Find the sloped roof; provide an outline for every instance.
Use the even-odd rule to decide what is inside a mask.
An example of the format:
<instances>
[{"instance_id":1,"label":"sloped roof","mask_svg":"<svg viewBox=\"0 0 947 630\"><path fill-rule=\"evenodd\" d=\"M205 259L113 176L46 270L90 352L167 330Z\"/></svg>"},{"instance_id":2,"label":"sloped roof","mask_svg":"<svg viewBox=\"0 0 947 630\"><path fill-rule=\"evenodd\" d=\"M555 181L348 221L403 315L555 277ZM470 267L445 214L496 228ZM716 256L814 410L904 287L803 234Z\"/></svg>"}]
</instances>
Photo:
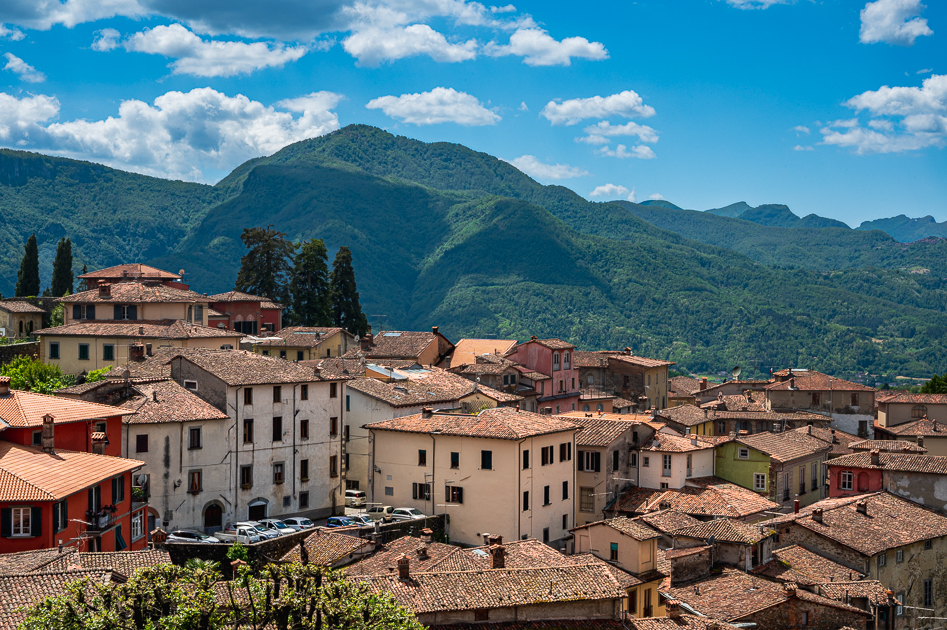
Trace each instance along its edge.
<instances>
[{"instance_id":1,"label":"sloped roof","mask_svg":"<svg viewBox=\"0 0 947 630\"><path fill-rule=\"evenodd\" d=\"M108 286L108 294L103 294L98 287L59 298L55 301L67 304L72 303L127 303L131 304L150 303L210 303L210 297L188 290L175 288L160 284L148 284L140 282L120 282L103 286Z\"/></svg>"},{"instance_id":2,"label":"sloped roof","mask_svg":"<svg viewBox=\"0 0 947 630\"><path fill-rule=\"evenodd\" d=\"M700 379L684 376L669 377L669 391L668 395L672 396L673 394L689 396L700 391Z\"/></svg>"},{"instance_id":3,"label":"sloped roof","mask_svg":"<svg viewBox=\"0 0 947 630\"><path fill-rule=\"evenodd\" d=\"M131 278L138 278L140 277L161 280L181 280L181 275L169 272L150 266L139 263L133 263L131 264L121 264L86 273L78 276L79 279L103 279L120 278L124 275Z\"/></svg>"},{"instance_id":4,"label":"sloped roof","mask_svg":"<svg viewBox=\"0 0 947 630\"><path fill-rule=\"evenodd\" d=\"M559 415L569 421L582 426L583 430L576 435L576 446L583 446L606 447L627 431L637 429L642 423L634 418L631 414L625 414L629 419L615 419L596 417L588 417L584 414L578 412L573 415Z\"/></svg>"},{"instance_id":5,"label":"sloped roof","mask_svg":"<svg viewBox=\"0 0 947 630\"><path fill-rule=\"evenodd\" d=\"M575 367L603 367L607 366L609 360L614 360L623 362L640 367L649 368L674 365L674 362L637 356L632 354L621 351L575 351L574 355Z\"/></svg>"},{"instance_id":6,"label":"sloped roof","mask_svg":"<svg viewBox=\"0 0 947 630\"><path fill-rule=\"evenodd\" d=\"M619 516L614 518L594 522L573 528L571 531L601 526L607 526L636 540L641 541L659 538L662 534L639 519L635 519L623 516Z\"/></svg>"},{"instance_id":7,"label":"sloped roof","mask_svg":"<svg viewBox=\"0 0 947 630\"><path fill-rule=\"evenodd\" d=\"M877 450L890 453L901 453L920 454L927 453L928 449L913 442L905 440L867 440L861 439L861 440L850 443L849 448L853 451L866 451Z\"/></svg>"},{"instance_id":8,"label":"sloped roof","mask_svg":"<svg viewBox=\"0 0 947 630\"><path fill-rule=\"evenodd\" d=\"M808 426L803 428L777 433L767 432L737 437L735 441L768 455L777 462L784 463L830 451L832 447L829 443L807 432Z\"/></svg>"},{"instance_id":9,"label":"sloped roof","mask_svg":"<svg viewBox=\"0 0 947 630\"><path fill-rule=\"evenodd\" d=\"M839 430L826 427L820 427L812 426L810 429L810 434L831 444L833 449L829 452L834 456L850 454L852 452L851 443L862 441L865 439L856 435Z\"/></svg>"},{"instance_id":10,"label":"sloped roof","mask_svg":"<svg viewBox=\"0 0 947 630\"><path fill-rule=\"evenodd\" d=\"M209 299L214 302L260 302L269 301L269 299L263 296L258 296L235 290L208 296Z\"/></svg>"},{"instance_id":11,"label":"sloped roof","mask_svg":"<svg viewBox=\"0 0 947 630\"><path fill-rule=\"evenodd\" d=\"M792 387L799 391L841 391L845 392L856 391L874 392L875 388L830 376L816 371L809 370L800 372L794 371L789 375L788 371L775 372L773 376L789 376L785 381L778 381L764 387L768 391L790 391Z\"/></svg>"},{"instance_id":12,"label":"sloped roof","mask_svg":"<svg viewBox=\"0 0 947 630\"><path fill-rule=\"evenodd\" d=\"M0 396L0 420L7 425L13 427L42 427L43 416L48 414L53 416L55 424L60 424L134 414L134 411L119 409L115 407L68 398L18 390L11 390L8 395Z\"/></svg>"},{"instance_id":13,"label":"sloped roof","mask_svg":"<svg viewBox=\"0 0 947 630\"><path fill-rule=\"evenodd\" d=\"M229 416L172 380L164 380L154 382L138 383L134 384L135 395L123 401L119 407L136 412L125 423L130 424L149 424L214 420L227 420Z\"/></svg>"},{"instance_id":14,"label":"sloped roof","mask_svg":"<svg viewBox=\"0 0 947 630\"><path fill-rule=\"evenodd\" d=\"M273 336L252 342L255 346L278 347L316 347L337 333L347 334L354 339L354 335L338 327L315 327L294 326L283 328Z\"/></svg>"},{"instance_id":15,"label":"sloped roof","mask_svg":"<svg viewBox=\"0 0 947 630\"><path fill-rule=\"evenodd\" d=\"M147 549L110 552L85 552L63 553L54 561L37 570L44 573L63 571L90 570L113 570L126 577L131 577L139 569L172 562L167 551L159 549Z\"/></svg>"},{"instance_id":16,"label":"sloped roof","mask_svg":"<svg viewBox=\"0 0 947 630\"><path fill-rule=\"evenodd\" d=\"M207 352L189 353L182 353L177 357L172 357L171 361L180 360L188 361L220 379L230 386L240 386L260 384L306 383L324 380L312 369L281 359L239 350L212 350Z\"/></svg>"},{"instance_id":17,"label":"sloped roof","mask_svg":"<svg viewBox=\"0 0 947 630\"><path fill-rule=\"evenodd\" d=\"M929 404L940 405L947 405L947 394L930 394L901 392L888 395L884 399L877 401L880 403L911 404L918 404L925 405Z\"/></svg>"},{"instance_id":18,"label":"sloped roof","mask_svg":"<svg viewBox=\"0 0 947 630\"><path fill-rule=\"evenodd\" d=\"M844 601L849 598L866 598L872 605L881 606L887 606L899 603L893 596L889 597L887 587L877 580L859 580L861 581L831 582L819 584L819 590L822 595L837 601Z\"/></svg>"},{"instance_id":19,"label":"sloped roof","mask_svg":"<svg viewBox=\"0 0 947 630\"><path fill-rule=\"evenodd\" d=\"M884 432L900 436L916 436L947 437L947 425L943 421L933 420L924 418L922 419L895 426L885 427L876 427Z\"/></svg>"},{"instance_id":20,"label":"sloped roof","mask_svg":"<svg viewBox=\"0 0 947 630\"><path fill-rule=\"evenodd\" d=\"M2 310L13 313L36 313L38 314L45 313L44 309L35 306L25 301L14 301L0 301L0 310Z\"/></svg>"},{"instance_id":21,"label":"sloped roof","mask_svg":"<svg viewBox=\"0 0 947 630\"><path fill-rule=\"evenodd\" d=\"M695 426L703 423L709 420L707 411L697 406L688 404L683 404L676 406L663 409L656 411L656 416L684 426Z\"/></svg>"},{"instance_id":22,"label":"sloped roof","mask_svg":"<svg viewBox=\"0 0 947 630\"><path fill-rule=\"evenodd\" d=\"M432 344L437 344L439 335L432 332L410 331L383 331L373 336L372 344L367 350L357 347L350 349L344 356L348 358L356 358L360 353L369 359L389 358L412 359L418 359L423 352Z\"/></svg>"},{"instance_id":23,"label":"sloped roof","mask_svg":"<svg viewBox=\"0 0 947 630\"><path fill-rule=\"evenodd\" d=\"M692 434L685 436L678 436L662 433L656 433L649 439L639 446L639 450L643 452L678 453L693 452L715 448L716 443L729 439L722 436L717 439L707 436Z\"/></svg>"},{"instance_id":24,"label":"sloped roof","mask_svg":"<svg viewBox=\"0 0 947 630\"><path fill-rule=\"evenodd\" d=\"M517 345L515 340L481 339L467 339L465 338L458 341L455 345L451 360L451 368L468 365L476 363L476 358L481 355L486 354L492 354L503 355Z\"/></svg>"},{"instance_id":25,"label":"sloped roof","mask_svg":"<svg viewBox=\"0 0 947 630\"><path fill-rule=\"evenodd\" d=\"M93 583L104 585L111 583L113 578L111 571L93 570L71 571L55 573L38 573L26 575L0 575L0 630L14 630L27 616L29 607L48 597L62 594L68 584L89 577Z\"/></svg>"},{"instance_id":26,"label":"sloped roof","mask_svg":"<svg viewBox=\"0 0 947 630\"><path fill-rule=\"evenodd\" d=\"M673 536L682 536L706 540L713 538L716 543L735 543L747 545L753 545L775 533L773 530L761 526L753 525L727 518L722 518L703 522L673 531Z\"/></svg>"},{"instance_id":27,"label":"sloped roof","mask_svg":"<svg viewBox=\"0 0 947 630\"><path fill-rule=\"evenodd\" d=\"M679 529L695 525L701 522L686 513L671 509L666 509L641 515L635 518L647 524L651 527L663 533L667 534Z\"/></svg>"},{"instance_id":28,"label":"sloped roof","mask_svg":"<svg viewBox=\"0 0 947 630\"><path fill-rule=\"evenodd\" d=\"M640 514L666 509L672 509L699 518L720 517L743 518L778 508L779 505L752 491L718 478L696 478L688 481L695 486L686 486L680 489L664 489L634 488L619 496L612 509L617 512Z\"/></svg>"},{"instance_id":29,"label":"sloped roof","mask_svg":"<svg viewBox=\"0 0 947 630\"><path fill-rule=\"evenodd\" d=\"M763 575L781 582L791 582L805 586L826 582L858 579L863 576L860 573L826 558L798 545L792 545L772 551L773 559L754 568L751 572L757 574Z\"/></svg>"},{"instance_id":30,"label":"sloped roof","mask_svg":"<svg viewBox=\"0 0 947 630\"><path fill-rule=\"evenodd\" d=\"M381 421L364 425L368 429L417 433L430 433L437 431L445 435L512 440L580 429L578 425L558 417L534 413L506 407L483 410L476 415L434 413L429 417L419 414Z\"/></svg>"},{"instance_id":31,"label":"sloped roof","mask_svg":"<svg viewBox=\"0 0 947 630\"><path fill-rule=\"evenodd\" d=\"M871 452L858 452L853 454L836 458L825 463L829 466L837 467L871 469L901 472L947 475L947 457L912 454L881 452L879 456L879 461L878 465L871 463Z\"/></svg>"},{"instance_id":32,"label":"sloped roof","mask_svg":"<svg viewBox=\"0 0 947 630\"><path fill-rule=\"evenodd\" d=\"M307 552L309 563L321 566L330 566L352 554L369 552L375 547L371 541L346 534L333 532L326 530L317 530L305 539L304 545ZM299 562L301 558L300 547L296 545L282 557L282 561Z\"/></svg>"},{"instance_id":33,"label":"sloped roof","mask_svg":"<svg viewBox=\"0 0 947 630\"><path fill-rule=\"evenodd\" d=\"M64 336L130 337L148 339L226 338L228 343L234 343L234 339L243 337L243 333L201 325L188 323L182 320L87 320L61 326L46 328L35 331L33 335L50 337Z\"/></svg>"}]
</instances>

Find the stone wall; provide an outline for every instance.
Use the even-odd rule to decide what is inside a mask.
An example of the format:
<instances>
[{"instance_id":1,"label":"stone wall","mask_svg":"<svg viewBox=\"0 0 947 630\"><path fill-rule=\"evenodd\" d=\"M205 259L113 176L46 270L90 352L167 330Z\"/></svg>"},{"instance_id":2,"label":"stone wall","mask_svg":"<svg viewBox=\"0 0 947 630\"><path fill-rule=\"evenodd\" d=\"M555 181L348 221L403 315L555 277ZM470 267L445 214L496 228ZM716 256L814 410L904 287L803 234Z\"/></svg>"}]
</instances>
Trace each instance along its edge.
<instances>
[{"instance_id":1,"label":"stone wall","mask_svg":"<svg viewBox=\"0 0 947 630\"><path fill-rule=\"evenodd\" d=\"M40 350L40 341L18 343L7 345L0 345L0 364L4 364L8 363L18 356L39 356Z\"/></svg>"},{"instance_id":2,"label":"stone wall","mask_svg":"<svg viewBox=\"0 0 947 630\"><path fill-rule=\"evenodd\" d=\"M708 576L711 571L711 547L707 547L699 551L678 557L672 557L668 558L671 566L671 573L672 585L674 585Z\"/></svg>"},{"instance_id":3,"label":"stone wall","mask_svg":"<svg viewBox=\"0 0 947 630\"><path fill-rule=\"evenodd\" d=\"M858 572L864 572L867 557L851 549L840 545L808 529L792 524L782 524L777 527L778 540L773 548L779 549L790 545L797 544L824 557L846 566Z\"/></svg>"},{"instance_id":4,"label":"stone wall","mask_svg":"<svg viewBox=\"0 0 947 630\"><path fill-rule=\"evenodd\" d=\"M864 629L870 616L866 613L858 613L799 599L792 597L784 603L759 611L736 620L740 622L755 622L760 629L777 628L805 628L809 630L835 630L845 627L857 629ZM803 620L804 614L807 618Z\"/></svg>"}]
</instances>

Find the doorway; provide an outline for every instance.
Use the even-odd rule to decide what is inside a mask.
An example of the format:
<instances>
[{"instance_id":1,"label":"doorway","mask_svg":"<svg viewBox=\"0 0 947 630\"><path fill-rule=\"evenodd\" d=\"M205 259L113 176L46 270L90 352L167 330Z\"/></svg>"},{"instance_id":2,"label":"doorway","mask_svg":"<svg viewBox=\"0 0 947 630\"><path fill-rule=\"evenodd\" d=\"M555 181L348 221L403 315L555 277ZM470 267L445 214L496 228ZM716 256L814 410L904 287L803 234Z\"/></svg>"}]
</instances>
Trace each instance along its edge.
<instances>
[{"instance_id":1,"label":"doorway","mask_svg":"<svg viewBox=\"0 0 947 630\"><path fill-rule=\"evenodd\" d=\"M217 503L207 506L204 513L204 527L205 533L210 534L220 530L222 527L222 509Z\"/></svg>"}]
</instances>

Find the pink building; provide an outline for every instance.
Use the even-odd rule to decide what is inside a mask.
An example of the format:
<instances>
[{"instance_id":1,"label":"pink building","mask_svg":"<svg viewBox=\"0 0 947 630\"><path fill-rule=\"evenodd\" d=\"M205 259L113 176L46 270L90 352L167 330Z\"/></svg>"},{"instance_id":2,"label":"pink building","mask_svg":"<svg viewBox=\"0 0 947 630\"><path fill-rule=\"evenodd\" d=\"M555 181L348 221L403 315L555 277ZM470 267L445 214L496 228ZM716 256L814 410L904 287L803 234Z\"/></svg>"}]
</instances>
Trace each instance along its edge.
<instances>
[{"instance_id":1,"label":"pink building","mask_svg":"<svg viewBox=\"0 0 947 630\"><path fill-rule=\"evenodd\" d=\"M248 294L234 290L225 293L209 296L212 311L208 316L208 326L232 330L254 336L262 336L264 331L277 332L283 327L281 317L283 306L271 301L267 298Z\"/></svg>"},{"instance_id":2,"label":"pink building","mask_svg":"<svg viewBox=\"0 0 947 630\"><path fill-rule=\"evenodd\" d=\"M846 456L826 461L829 468L829 497L834 498L879 491L884 488L884 471L881 461L881 456L878 450L873 450L868 453L861 453L850 456Z\"/></svg>"},{"instance_id":3,"label":"pink building","mask_svg":"<svg viewBox=\"0 0 947 630\"><path fill-rule=\"evenodd\" d=\"M506 358L522 365L531 370L550 377L549 381L540 381L536 383L539 409L550 408L550 413L558 414L576 410L580 399L578 372L574 364L574 346L559 339L539 339L534 335L529 341L517 345L506 354Z\"/></svg>"}]
</instances>

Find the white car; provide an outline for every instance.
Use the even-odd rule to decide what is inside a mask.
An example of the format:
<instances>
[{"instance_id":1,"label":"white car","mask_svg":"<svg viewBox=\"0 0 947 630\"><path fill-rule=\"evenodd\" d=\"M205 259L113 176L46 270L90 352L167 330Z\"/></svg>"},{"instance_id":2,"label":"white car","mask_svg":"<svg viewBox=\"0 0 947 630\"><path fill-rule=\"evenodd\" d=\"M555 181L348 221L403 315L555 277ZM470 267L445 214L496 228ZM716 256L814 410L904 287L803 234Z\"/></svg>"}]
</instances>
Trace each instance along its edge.
<instances>
[{"instance_id":1,"label":"white car","mask_svg":"<svg viewBox=\"0 0 947 630\"><path fill-rule=\"evenodd\" d=\"M253 533L259 536L263 539L272 539L276 538L280 535L278 531L274 529L270 529L262 527L255 521L247 521L243 522L236 522L234 526L248 528L254 530Z\"/></svg>"},{"instance_id":2,"label":"white car","mask_svg":"<svg viewBox=\"0 0 947 630\"><path fill-rule=\"evenodd\" d=\"M221 541L216 538L199 532L188 530L177 530L168 534L167 538L167 542L180 542L203 543L218 543Z\"/></svg>"},{"instance_id":3,"label":"white car","mask_svg":"<svg viewBox=\"0 0 947 630\"><path fill-rule=\"evenodd\" d=\"M427 518L427 516L415 508L409 508L403 507L401 508L395 508L391 513L391 519L395 521L399 521L421 519Z\"/></svg>"},{"instance_id":4,"label":"white car","mask_svg":"<svg viewBox=\"0 0 947 630\"><path fill-rule=\"evenodd\" d=\"M258 523L265 525L278 531L282 535L291 534L301 530L303 528L292 526L285 522L277 519L263 519Z\"/></svg>"},{"instance_id":5,"label":"white car","mask_svg":"<svg viewBox=\"0 0 947 630\"><path fill-rule=\"evenodd\" d=\"M287 525L291 527L297 527L301 529L299 530L311 529L315 528L315 525L310 519L302 517L292 517L283 519L283 522Z\"/></svg>"}]
</instances>

